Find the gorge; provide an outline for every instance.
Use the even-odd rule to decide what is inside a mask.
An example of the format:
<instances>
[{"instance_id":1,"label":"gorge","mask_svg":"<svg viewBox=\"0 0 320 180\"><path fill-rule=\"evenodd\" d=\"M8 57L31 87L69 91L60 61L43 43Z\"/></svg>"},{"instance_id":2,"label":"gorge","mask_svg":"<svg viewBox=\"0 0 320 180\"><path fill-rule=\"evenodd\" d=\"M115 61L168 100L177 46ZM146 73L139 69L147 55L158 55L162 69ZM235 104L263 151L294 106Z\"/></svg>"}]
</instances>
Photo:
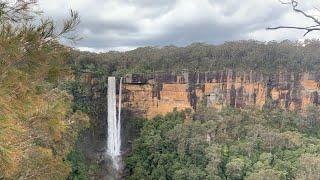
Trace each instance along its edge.
<instances>
[{"instance_id":1,"label":"gorge","mask_svg":"<svg viewBox=\"0 0 320 180\"><path fill-rule=\"evenodd\" d=\"M182 111L186 114L196 113L200 103L208 108L220 110L226 107L232 107L238 109L244 109L248 107L256 107L255 109L273 108L280 109L287 109L291 111L303 111L307 110L309 106L318 106L319 80L319 74L314 72L294 73L279 73L272 76L265 76L254 71L246 72L235 72L229 69L224 71L202 73L186 71L175 73L134 74L128 74L123 78L118 78L117 84L114 77L108 77L108 99L113 98L107 102L114 102L118 99L119 100L118 109L122 107L136 116L142 116L146 119L152 119L159 115L166 117L165 115L173 111L177 112ZM210 142L216 135L207 134L201 141ZM289 140L280 138L294 138L284 133L277 141L286 142ZM152 132L142 131L148 134L139 138L152 138ZM108 107L108 114L115 114L115 110ZM115 128L109 123L119 122L117 120L110 122L108 117L108 127ZM112 97L109 96L109 88L114 92ZM119 89L116 94L115 88L116 83ZM241 111L234 110L236 114L242 114ZM268 147L268 139L265 139L266 147ZM90 83L95 81L89 77ZM108 141L116 140L115 138L110 140L108 135ZM127 118L124 117L124 125ZM140 153L145 152L142 148ZM117 105L114 103L113 108ZM236 119L234 123L238 123ZM141 139L137 141L141 143ZM248 109L243 111L248 112ZM127 140L124 140L125 145ZM157 122L150 122L151 124ZM272 132L276 134L279 132Z\"/></svg>"},{"instance_id":2,"label":"gorge","mask_svg":"<svg viewBox=\"0 0 320 180\"><path fill-rule=\"evenodd\" d=\"M124 163L124 173L127 174L128 168L127 155L132 153L139 154L137 150L133 150L134 144L139 137L152 138L152 130L147 128L148 135L141 135L141 128L151 121L160 118L156 115L165 115L173 111L178 112L183 112L193 124L200 120L194 117L200 117L204 114L203 107L213 110L211 114L219 116L215 123L229 123L227 119L222 122L218 121L225 118L224 111L232 111L237 116L243 112L252 111L247 108L260 110L264 113L275 110L294 115L300 112L308 111L309 106L317 107L319 103L319 74L316 70L317 66L317 51L310 55L312 46L301 47L283 43L266 45L252 42L234 43L219 46L206 46L200 45L177 48L173 51L172 47L156 48L142 48L131 52L121 53L107 53L103 54L81 53L76 59L76 81L72 90L75 100L76 107L89 114L91 121L91 127L81 140L81 148L84 152L86 160L98 164L102 171L112 164L112 160L104 159L105 154L108 150L106 143L108 139L107 130L109 126L107 122L108 77L115 77L115 101L121 100L122 111L121 130L121 151ZM271 119L262 118L263 127L278 128L278 124ZM237 133L232 130L237 127L242 127L242 123L231 117L230 121L230 133ZM304 121L294 127L303 133L308 132L300 129L315 127L308 124ZM221 127L220 141L222 145L230 140L224 137L228 131ZM300 57L297 50L303 51L311 56L304 56ZM120 77L123 77L122 94L120 98ZM105 173L98 171L95 176L99 178L104 177ZM201 121L212 120L205 115ZM286 126L279 124L283 128L292 127L292 123ZM279 133L266 131L265 135ZM213 137L207 135L201 138L212 139ZM196 54L200 48L203 54L200 55ZM300 121L286 120L297 124ZM271 118L277 116L265 115ZM199 135L207 130L203 129ZM245 131L250 132L251 127ZM166 142L166 136L162 140ZM245 48L243 53L241 47ZM254 43L254 50L251 49ZM314 119L310 124L314 124ZM232 134L230 139L234 139ZM145 150L141 148L141 153ZM171 142L176 145L175 141ZM252 126L256 123L252 122ZM147 165L144 169L148 169Z\"/></svg>"},{"instance_id":3,"label":"gorge","mask_svg":"<svg viewBox=\"0 0 320 180\"><path fill-rule=\"evenodd\" d=\"M247 72L235 72L229 69L224 71L202 73L183 71L179 73L130 74L128 74L123 78L108 77L108 126L107 153L112 159L113 165L115 169L119 169L120 164L121 128L121 106L136 115L150 119L158 115L164 115L174 110L183 111L197 111L197 104L201 103L210 108L220 109L224 106L229 106L239 108L243 108L247 106L262 108L267 106L271 106L293 110L304 110L310 105L318 105L319 82L320 74L311 72L297 73L279 73L272 76L264 76L253 71ZM97 82L87 73L85 80L89 83Z\"/></svg>"}]
</instances>

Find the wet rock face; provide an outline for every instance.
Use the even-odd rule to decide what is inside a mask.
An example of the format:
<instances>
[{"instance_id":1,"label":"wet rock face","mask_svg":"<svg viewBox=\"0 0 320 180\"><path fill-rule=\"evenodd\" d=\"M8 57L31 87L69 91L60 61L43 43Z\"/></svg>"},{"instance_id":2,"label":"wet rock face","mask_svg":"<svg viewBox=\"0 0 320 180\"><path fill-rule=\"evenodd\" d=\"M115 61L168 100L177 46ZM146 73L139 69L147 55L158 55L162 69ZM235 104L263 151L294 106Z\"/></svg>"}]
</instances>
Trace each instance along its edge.
<instances>
[{"instance_id":1,"label":"wet rock face","mask_svg":"<svg viewBox=\"0 0 320 180\"><path fill-rule=\"evenodd\" d=\"M224 106L240 107L251 106L255 106L261 108L265 106L275 106L281 108L287 108L293 110L298 110L306 108L310 104L319 105L318 95L320 91L320 74L308 72L302 73L290 73L288 72L275 74L271 76L266 76L252 71L248 72L237 72L230 70L225 71L196 73L194 72L183 72L179 74L173 74L163 73L148 75L135 75L140 79L136 80L129 79L124 81L124 98L123 103L125 107L137 112L142 113L144 117L151 118L159 114L166 114L174 109L181 110L191 109L196 110L196 104L204 99L208 107L216 108L220 108Z\"/></svg>"}]
</instances>

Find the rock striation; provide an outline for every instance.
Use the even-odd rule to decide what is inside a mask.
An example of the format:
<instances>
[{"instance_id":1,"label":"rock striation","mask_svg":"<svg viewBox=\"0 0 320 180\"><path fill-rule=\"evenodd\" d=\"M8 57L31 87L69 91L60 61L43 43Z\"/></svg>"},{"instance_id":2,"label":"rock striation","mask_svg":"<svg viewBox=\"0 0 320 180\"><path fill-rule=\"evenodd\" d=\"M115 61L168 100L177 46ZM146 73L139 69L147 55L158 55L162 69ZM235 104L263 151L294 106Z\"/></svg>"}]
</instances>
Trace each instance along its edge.
<instances>
[{"instance_id":1,"label":"rock striation","mask_svg":"<svg viewBox=\"0 0 320 180\"><path fill-rule=\"evenodd\" d=\"M289 72L280 72L277 74L267 76L253 71L247 72L236 72L232 70L225 71L211 72L193 72L183 71L179 73L164 73L142 74L132 74L128 75L124 78L123 91L123 106L147 118L151 118L159 114L163 115L176 109L181 110L189 109L195 111L198 103L202 102L208 107L216 108L220 109L224 106L228 106L240 108L247 106L254 106L260 108L271 106L293 110L303 110L310 104L319 105L320 81L320 73L305 72L301 73Z\"/></svg>"}]
</instances>

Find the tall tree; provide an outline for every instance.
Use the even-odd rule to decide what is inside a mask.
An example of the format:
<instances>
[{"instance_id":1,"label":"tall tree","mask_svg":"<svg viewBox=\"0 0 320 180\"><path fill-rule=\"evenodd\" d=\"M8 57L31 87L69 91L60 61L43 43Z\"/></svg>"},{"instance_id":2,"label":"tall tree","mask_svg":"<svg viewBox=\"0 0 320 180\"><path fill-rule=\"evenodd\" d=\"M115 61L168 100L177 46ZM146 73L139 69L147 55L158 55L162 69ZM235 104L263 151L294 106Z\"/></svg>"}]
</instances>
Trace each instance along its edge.
<instances>
[{"instance_id":1,"label":"tall tree","mask_svg":"<svg viewBox=\"0 0 320 180\"><path fill-rule=\"evenodd\" d=\"M0 1L0 58L0 179L63 179L67 177L71 170L70 163L65 160L67 155L70 151L80 130L88 125L88 119L82 112L74 112L71 107L72 98L61 86L71 75L70 68L66 65L66 60L69 55L70 49L59 44L59 38L66 38L72 40L76 40L76 36L72 33L79 22L80 22L78 12L71 11L71 17L63 23L63 27L59 30L53 20L45 18L42 12L36 11L37 1L33 0L19 0L15 1Z\"/></svg>"}]
</instances>

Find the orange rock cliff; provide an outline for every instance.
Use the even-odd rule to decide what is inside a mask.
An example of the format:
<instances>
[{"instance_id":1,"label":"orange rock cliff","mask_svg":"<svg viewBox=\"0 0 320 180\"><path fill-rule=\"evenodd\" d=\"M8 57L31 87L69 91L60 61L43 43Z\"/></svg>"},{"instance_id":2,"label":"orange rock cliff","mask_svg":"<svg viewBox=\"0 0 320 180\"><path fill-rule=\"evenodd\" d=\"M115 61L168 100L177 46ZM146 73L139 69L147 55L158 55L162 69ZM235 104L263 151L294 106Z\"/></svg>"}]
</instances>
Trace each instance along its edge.
<instances>
[{"instance_id":1,"label":"orange rock cliff","mask_svg":"<svg viewBox=\"0 0 320 180\"><path fill-rule=\"evenodd\" d=\"M202 102L208 107L220 109L224 106L228 106L242 108L246 106L254 106L260 108L267 106L272 106L294 110L303 110L310 104L318 105L320 102L318 98L320 91L320 73L310 73L312 72L296 73L292 72L278 73L270 76L266 76L252 71L248 72L236 72L232 70L215 72L205 72L199 73L195 72L167 73L141 74L130 74L125 76L123 80L123 91L122 101L123 107L139 114L147 118L151 118L159 114L163 115L176 109L181 110L189 109L196 112L197 103ZM95 80L86 75L83 81L89 81L93 84Z\"/></svg>"}]
</instances>

